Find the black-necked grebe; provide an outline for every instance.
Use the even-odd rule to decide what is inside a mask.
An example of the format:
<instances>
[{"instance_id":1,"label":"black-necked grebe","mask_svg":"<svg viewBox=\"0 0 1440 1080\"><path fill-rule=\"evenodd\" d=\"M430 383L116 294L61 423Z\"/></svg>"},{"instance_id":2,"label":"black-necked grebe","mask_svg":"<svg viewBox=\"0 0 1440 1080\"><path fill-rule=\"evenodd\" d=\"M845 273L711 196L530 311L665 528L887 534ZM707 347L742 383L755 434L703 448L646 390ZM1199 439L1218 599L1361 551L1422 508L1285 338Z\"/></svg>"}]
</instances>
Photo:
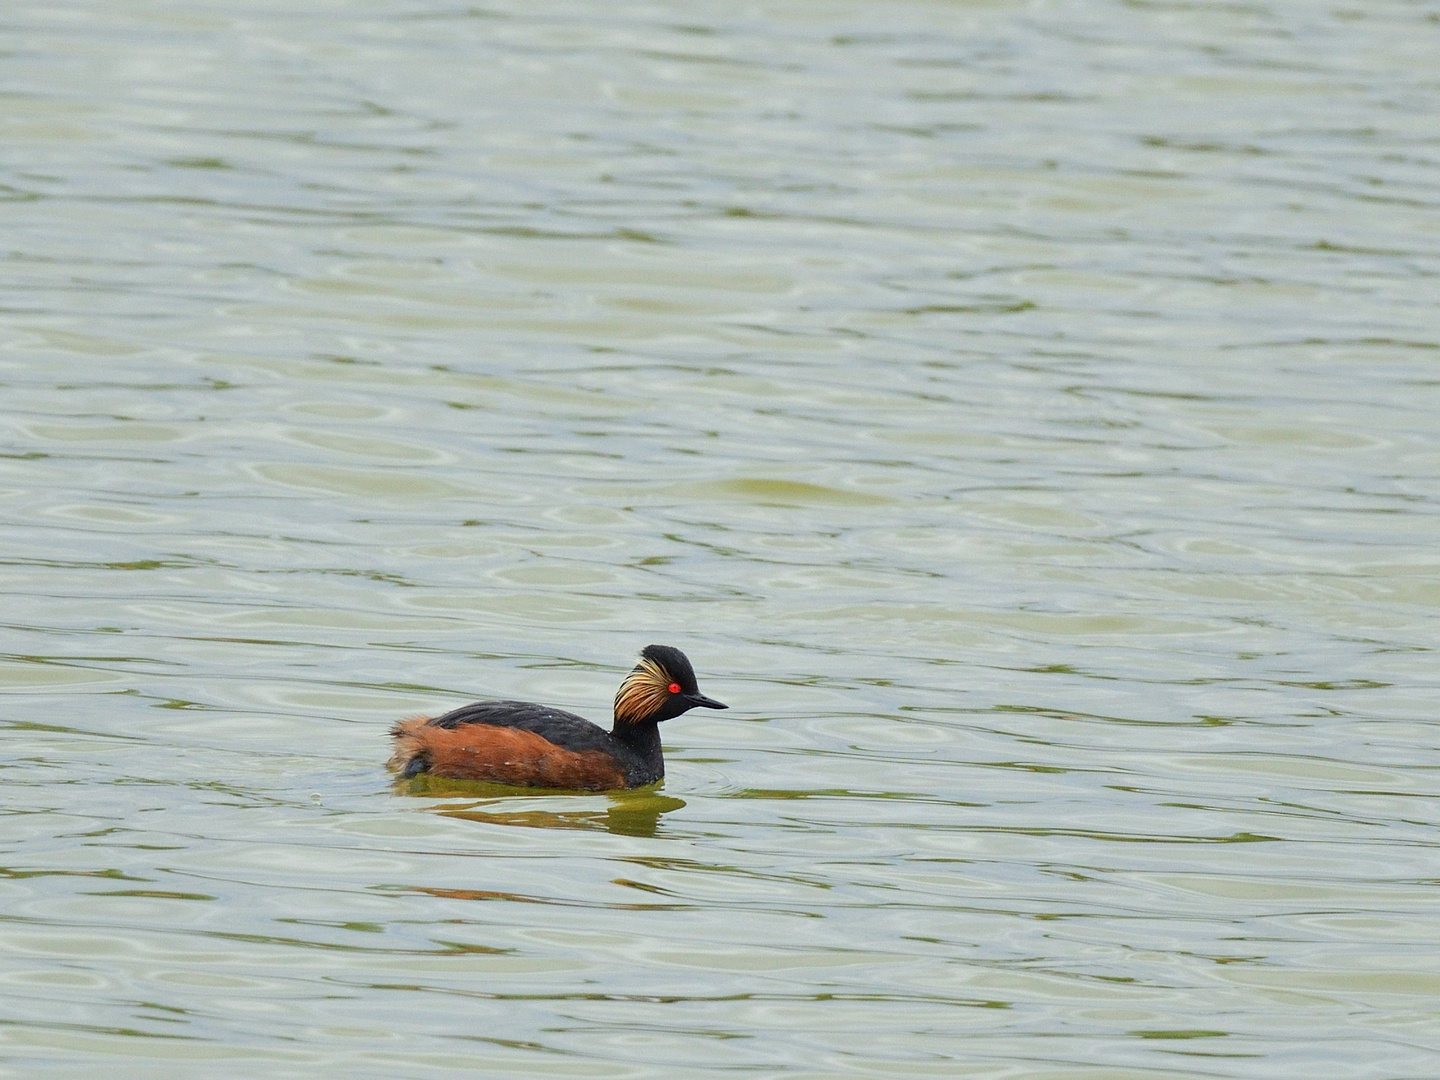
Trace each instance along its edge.
<instances>
[{"instance_id":1,"label":"black-necked grebe","mask_svg":"<svg viewBox=\"0 0 1440 1080\"><path fill-rule=\"evenodd\" d=\"M638 787L663 779L664 767L658 724L698 706L722 710L728 706L700 694L692 666L680 649L652 644L644 649L637 665L625 678L615 696L613 729L609 732L577 715L537 704L511 701L476 702L435 718L418 717L400 722L392 730L396 748L387 766L407 778L425 773L440 777L546 788L602 790Z\"/></svg>"}]
</instances>

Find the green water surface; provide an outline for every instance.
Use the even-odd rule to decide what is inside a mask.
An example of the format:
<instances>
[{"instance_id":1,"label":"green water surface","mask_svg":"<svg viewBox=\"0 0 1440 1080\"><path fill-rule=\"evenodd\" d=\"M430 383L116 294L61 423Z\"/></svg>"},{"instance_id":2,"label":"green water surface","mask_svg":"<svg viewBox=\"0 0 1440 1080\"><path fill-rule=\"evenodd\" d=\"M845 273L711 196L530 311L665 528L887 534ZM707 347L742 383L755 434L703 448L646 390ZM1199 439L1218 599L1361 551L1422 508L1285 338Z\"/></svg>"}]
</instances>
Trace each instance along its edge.
<instances>
[{"instance_id":1,"label":"green water surface","mask_svg":"<svg viewBox=\"0 0 1440 1080\"><path fill-rule=\"evenodd\" d=\"M1183 0L530 3L429 0L13 0L0 13L0 847L0 1075L22 1077L1125 1080L1183 1078L1426 1080L1440 1072L1440 679L1440 135L1440 24L1432 3ZM539 700L605 721L618 680L649 641L682 647L726 712L696 711L667 725L663 789L581 797L389 779L389 724L485 697Z\"/></svg>"}]
</instances>

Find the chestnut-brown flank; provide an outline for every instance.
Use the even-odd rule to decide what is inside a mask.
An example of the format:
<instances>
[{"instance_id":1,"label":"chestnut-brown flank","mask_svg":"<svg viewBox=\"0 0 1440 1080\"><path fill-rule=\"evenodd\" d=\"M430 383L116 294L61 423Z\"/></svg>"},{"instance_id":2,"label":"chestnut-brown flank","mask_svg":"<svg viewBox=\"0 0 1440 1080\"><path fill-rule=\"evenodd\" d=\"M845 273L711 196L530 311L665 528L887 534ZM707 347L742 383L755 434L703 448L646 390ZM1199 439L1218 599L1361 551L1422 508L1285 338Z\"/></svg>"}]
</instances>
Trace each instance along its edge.
<instances>
[{"instance_id":1,"label":"chestnut-brown flank","mask_svg":"<svg viewBox=\"0 0 1440 1080\"><path fill-rule=\"evenodd\" d=\"M572 751L556 745L542 736L522 729L472 723L451 729L431 725L427 717L418 717L398 723L393 731L397 744L389 766L398 771L418 755L427 762L425 772L448 778L560 789L610 790L627 786L626 776L613 757L600 750Z\"/></svg>"}]
</instances>

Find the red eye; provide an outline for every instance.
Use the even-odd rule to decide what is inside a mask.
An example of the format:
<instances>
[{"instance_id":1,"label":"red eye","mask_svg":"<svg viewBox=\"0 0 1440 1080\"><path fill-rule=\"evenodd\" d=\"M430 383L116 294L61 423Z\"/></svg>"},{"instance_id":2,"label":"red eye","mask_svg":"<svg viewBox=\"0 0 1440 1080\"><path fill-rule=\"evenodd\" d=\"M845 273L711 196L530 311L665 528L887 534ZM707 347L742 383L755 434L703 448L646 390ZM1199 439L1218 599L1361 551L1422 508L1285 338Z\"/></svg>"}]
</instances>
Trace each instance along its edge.
<instances>
[{"instance_id":1,"label":"red eye","mask_svg":"<svg viewBox=\"0 0 1440 1080\"><path fill-rule=\"evenodd\" d=\"M671 682L668 688L669 693L674 694L678 694L681 689L680 684Z\"/></svg>"}]
</instances>

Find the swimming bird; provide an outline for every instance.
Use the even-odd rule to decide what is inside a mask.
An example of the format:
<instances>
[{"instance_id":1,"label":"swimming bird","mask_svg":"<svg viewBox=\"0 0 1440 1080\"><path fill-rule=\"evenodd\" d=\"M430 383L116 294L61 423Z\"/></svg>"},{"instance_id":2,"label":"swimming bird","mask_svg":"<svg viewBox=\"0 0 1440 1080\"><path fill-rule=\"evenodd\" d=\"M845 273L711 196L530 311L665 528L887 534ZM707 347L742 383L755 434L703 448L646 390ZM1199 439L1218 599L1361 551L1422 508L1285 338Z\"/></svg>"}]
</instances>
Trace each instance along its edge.
<instances>
[{"instance_id":1,"label":"swimming bird","mask_svg":"<svg viewBox=\"0 0 1440 1080\"><path fill-rule=\"evenodd\" d=\"M649 644L619 687L613 705L613 728L608 732L578 715L537 704L513 701L475 702L434 718L417 717L399 722L391 730L396 746L387 766L407 779L424 773L440 777L549 788L603 790L644 786L664 778L664 765L658 724L698 706L725 710L727 706L700 693L691 663L678 648Z\"/></svg>"}]
</instances>

